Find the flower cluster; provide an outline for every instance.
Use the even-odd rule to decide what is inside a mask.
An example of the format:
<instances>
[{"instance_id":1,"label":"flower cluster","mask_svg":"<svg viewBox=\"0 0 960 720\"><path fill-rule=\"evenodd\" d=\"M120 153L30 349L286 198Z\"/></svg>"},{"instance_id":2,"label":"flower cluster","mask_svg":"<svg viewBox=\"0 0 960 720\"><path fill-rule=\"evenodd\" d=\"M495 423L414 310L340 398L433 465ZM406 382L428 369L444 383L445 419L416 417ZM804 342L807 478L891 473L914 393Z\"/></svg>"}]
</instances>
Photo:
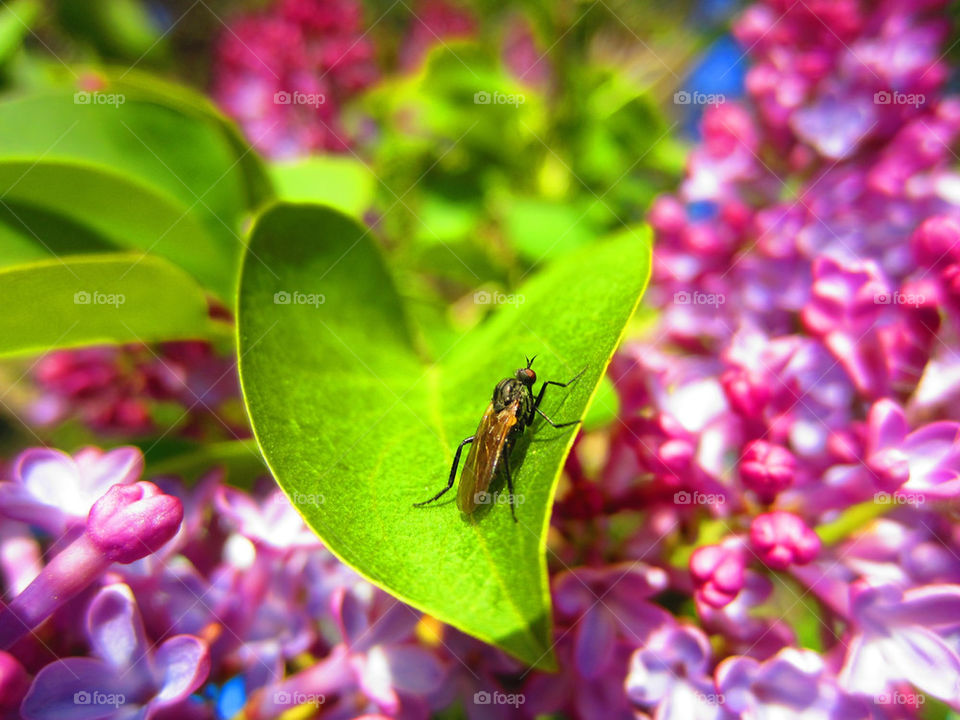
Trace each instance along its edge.
<instances>
[{"instance_id":1,"label":"flower cluster","mask_svg":"<svg viewBox=\"0 0 960 720\"><path fill-rule=\"evenodd\" d=\"M236 119L253 145L271 157L286 158L317 150L344 151L351 145L351 138L341 122L341 111L345 102L375 81L378 75L372 42L365 36L362 7L356 0L281 0L275 8L239 18L222 36L218 48L212 94L227 114Z\"/></svg>"},{"instance_id":2,"label":"flower cluster","mask_svg":"<svg viewBox=\"0 0 960 720\"><path fill-rule=\"evenodd\" d=\"M44 356L33 366L31 371L39 392L38 398L27 409L28 418L39 426L55 425L69 418L78 419L92 431L105 435L134 436L155 433L159 425L155 416L165 408L173 408L173 413L166 425L175 425L182 434L197 438L245 437L249 434L240 404L235 364L232 358L221 355L208 343L197 341L166 342L155 347L140 344L114 347L99 347L53 352Z\"/></svg>"},{"instance_id":3,"label":"flower cluster","mask_svg":"<svg viewBox=\"0 0 960 720\"><path fill-rule=\"evenodd\" d=\"M745 101L708 107L680 190L655 202L648 215L657 240L649 302L661 312L649 338L623 347L611 367L622 410L614 428L578 437L554 513L550 547L559 675L530 671L504 654L426 617L366 582L325 549L271 480L239 490L214 466L195 483L145 473L138 448L26 449L0 474L0 718L275 718L291 711L298 716L426 718L457 703L471 719L552 714L582 718L902 718L936 702L960 711L960 537L950 513L960 489L960 195L953 144L960 133L960 101L944 95L947 30L940 1L769 0L747 8L734 29L752 59ZM376 76L357 5L349 0L281 0L275 11L242 19L223 40L215 95L269 154L280 155L342 144L338 104ZM232 364L198 343L73 351L48 356L37 365L36 421L79 417L97 431L150 432L156 403L217 408L237 397ZM422 44L474 31L470 18L440 3L422 8L423 26L406 62L419 63ZM507 43L513 72L546 83L522 27ZM296 105L292 93L325 95L325 103Z\"/></svg>"},{"instance_id":4,"label":"flower cluster","mask_svg":"<svg viewBox=\"0 0 960 720\"><path fill-rule=\"evenodd\" d=\"M657 199L648 213L656 238L652 287L647 297L662 312L648 339L623 348L611 370L624 404L622 423L612 434L607 462L594 476L573 461L570 490L558 506L564 563L644 559L669 571L669 583L657 600L676 615L651 633L619 633L632 652L628 664L609 653L608 670L624 678L632 707L658 717L904 717L929 701L960 708L960 584L960 540L951 526L951 507L960 490L960 415L956 403L960 343L954 308L960 257L960 183L953 146L960 132L960 99L945 96L943 3L770 2L750 6L736 23L735 35L751 57L746 100L707 107L680 192ZM640 511L646 519L639 534L617 534L615 520Z\"/></svg>"}]
</instances>

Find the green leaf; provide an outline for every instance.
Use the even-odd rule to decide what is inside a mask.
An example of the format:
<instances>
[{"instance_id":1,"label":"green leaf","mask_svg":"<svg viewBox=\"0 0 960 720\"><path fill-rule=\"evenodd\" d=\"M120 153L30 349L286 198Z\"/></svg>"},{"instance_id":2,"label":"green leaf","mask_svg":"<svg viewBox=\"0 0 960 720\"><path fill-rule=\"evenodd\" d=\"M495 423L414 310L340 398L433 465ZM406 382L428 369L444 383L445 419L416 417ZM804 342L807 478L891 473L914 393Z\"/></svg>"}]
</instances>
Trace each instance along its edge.
<instances>
[{"instance_id":1,"label":"green leaf","mask_svg":"<svg viewBox=\"0 0 960 720\"><path fill-rule=\"evenodd\" d=\"M543 200L536 198L515 198L507 211L505 224L507 236L512 246L530 260L537 262L567 253L573 249L586 244L596 235L596 231L581 202L576 204Z\"/></svg>"},{"instance_id":2,"label":"green leaf","mask_svg":"<svg viewBox=\"0 0 960 720\"><path fill-rule=\"evenodd\" d=\"M225 259L225 273L236 274L243 243L238 235L248 199L248 179L238 159L235 144L218 123L205 116L186 112L181 106L136 92L127 92L108 84L99 92L57 90L0 102L0 157L31 162L41 159L80 162L103 167L128 176L183 204L216 241Z\"/></svg>"},{"instance_id":3,"label":"green leaf","mask_svg":"<svg viewBox=\"0 0 960 720\"><path fill-rule=\"evenodd\" d=\"M306 159L272 164L268 168L279 198L291 202L315 202L329 205L357 218L370 209L373 203L376 179L371 170L363 162L351 157L325 156L312 156Z\"/></svg>"},{"instance_id":4,"label":"green leaf","mask_svg":"<svg viewBox=\"0 0 960 720\"><path fill-rule=\"evenodd\" d=\"M503 649L531 665L554 668L545 543L550 507L562 464L574 439L574 431L554 429L540 421L519 440L512 456L519 523L515 525L505 504L482 508L467 520L445 499L427 508L414 508L412 503L427 499L445 484L456 444L474 432L495 384L524 363L524 355L535 355L539 378L567 381L586 365L585 375L571 389L549 388L542 409L557 421L582 417L645 285L649 270L650 243L647 233L613 244L599 244L562 258L517 290L523 302L502 305L440 358L431 361L418 352L403 302L369 232L347 217L322 206L278 205L264 212L253 227L242 272L238 308L240 374L245 401L263 455L282 488L296 504L298 496L324 497L323 504L299 504L305 519L334 553L375 583L411 605Z\"/></svg>"},{"instance_id":5,"label":"green leaf","mask_svg":"<svg viewBox=\"0 0 960 720\"><path fill-rule=\"evenodd\" d=\"M130 254L94 255L49 260L0 270L0 335L0 356L35 353L57 348L109 343L144 342L209 337L217 331L208 317L207 305L203 292L188 275L166 261L156 257Z\"/></svg>"},{"instance_id":6,"label":"green leaf","mask_svg":"<svg viewBox=\"0 0 960 720\"><path fill-rule=\"evenodd\" d=\"M8 61L21 46L24 38L29 31L39 12L40 6L36 0L15 0L11 2L5 3L0 11L0 65L5 65Z\"/></svg>"},{"instance_id":7,"label":"green leaf","mask_svg":"<svg viewBox=\"0 0 960 720\"><path fill-rule=\"evenodd\" d=\"M189 207L132 178L101 167L69 161L0 160L0 225L0 264L8 265L29 260L95 251L137 249L164 257L184 268L222 299L230 298L234 290L235 278L230 272L230 258L191 213Z\"/></svg>"}]
</instances>

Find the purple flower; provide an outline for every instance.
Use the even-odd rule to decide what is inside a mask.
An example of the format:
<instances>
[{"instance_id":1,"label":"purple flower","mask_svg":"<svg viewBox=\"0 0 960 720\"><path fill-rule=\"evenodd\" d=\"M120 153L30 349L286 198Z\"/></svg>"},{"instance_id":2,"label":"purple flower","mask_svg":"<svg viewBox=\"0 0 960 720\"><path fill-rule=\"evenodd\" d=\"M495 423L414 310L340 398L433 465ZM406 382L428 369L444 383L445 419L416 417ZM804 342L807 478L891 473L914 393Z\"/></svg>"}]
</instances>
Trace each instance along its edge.
<instances>
[{"instance_id":1,"label":"purple flower","mask_svg":"<svg viewBox=\"0 0 960 720\"><path fill-rule=\"evenodd\" d=\"M21 707L22 716L28 720L69 720L73 718L149 718L161 709L175 706L200 686L210 672L207 644L192 635L173 635L154 647L148 640L131 591L125 584L114 584L101 589L90 603L86 619L86 627L93 657L76 657L58 660L45 667L37 674Z\"/></svg>"},{"instance_id":2,"label":"purple flower","mask_svg":"<svg viewBox=\"0 0 960 720\"><path fill-rule=\"evenodd\" d=\"M953 217L947 216L935 216L927 219L914 231L909 240L911 249L914 257L919 264L930 269L942 270L960 261L960 221Z\"/></svg>"},{"instance_id":3,"label":"purple flower","mask_svg":"<svg viewBox=\"0 0 960 720\"><path fill-rule=\"evenodd\" d=\"M97 579L113 562L130 563L154 552L175 535L182 519L182 505L177 498L162 493L151 483L141 481L131 486L115 485L90 509L86 530L56 555L27 587L0 611L0 648L6 648Z\"/></svg>"},{"instance_id":4,"label":"purple flower","mask_svg":"<svg viewBox=\"0 0 960 720\"><path fill-rule=\"evenodd\" d=\"M932 422L910 433L904 410L893 401L884 399L877 402L871 407L868 418L869 431L866 464L871 471L878 487L885 491L901 490L929 498L949 499L960 494L960 423L949 421Z\"/></svg>"},{"instance_id":5,"label":"purple flower","mask_svg":"<svg viewBox=\"0 0 960 720\"><path fill-rule=\"evenodd\" d=\"M616 640L619 636L633 645L644 641L650 633L669 620L669 613L645 600L666 588L667 577L663 570L639 562L602 568L580 568L562 573L554 582L554 596L558 614L573 624L575 665L579 674L586 678L598 676L606 670L613 655Z\"/></svg>"},{"instance_id":6,"label":"purple flower","mask_svg":"<svg viewBox=\"0 0 960 720\"><path fill-rule=\"evenodd\" d=\"M898 683L907 682L919 689L956 707L960 707L960 660L954 639L955 631L960 622L960 585L931 585L904 590L892 585L870 586L860 581L852 586L850 604L853 627L843 668L839 676L840 683L847 691L877 698Z\"/></svg>"},{"instance_id":7,"label":"purple flower","mask_svg":"<svg viewBox=\"0 0 960 720\"><path fill-rule=\"evenodd\" d=\"M261 547L276 552L282 552L297 548L316 548L320 546L320 542L314 533L306 526L292 501L278 487L266 497L256 501L242 491L226 486L222 486L217 489L214 500L221 515L243 535ZM294 493L294 498L311 503L323 503L322 494Z\"/></svg>"},{"instance_id":8,"label":"purple flower","mask_svg":"<svg viewBox=\"0 0 960 720\"><path fill-rule=\"evenodd\" d=\"M212 94L227 114L237 120L253 144L271 157L290 158L321 149L343 151L350 147L352 139L340 124L340 112L344 103L377 78L373 44L365 37L361 5L351 0L280 0L264 11L239 17L222 36L218 44Z\"/></svg>"},{"instance_id":9,"label":"purple flower","mask_svg":"<svg viewBox=\"0 0 960 720\"><path fill-rule=\"evenodd\" d=\"M762 440L756 440L747 445L740 460L740 479L744 486L754 492L762 502L771 503L779 493L787 488L793 483L796 463L794 456L785 448Z\"/></svg>"},{"instance_id":10,"label":"purple flower","mask_svg":"<svg viewBox=\"0 0 960 720\"><path fill-rule=\"evenodd\" d=\"M772 720L788 717L810 720L852 720L869 717L867 704L845 695L837 686L820 655L809 650L784 648L773 657L761 663L751 657L731 656L721 662L715 672L717 687L725 701L725 708L741 717L757 720Z\"/></svg>"},{"instance_id":11,"label":"purple flower","mask_svg":"<svg viewBox=\"0 0 960 720\"><path fill-rule=\"evenodd\" d=\"M820 550L820 540L814 531L810 529L800 517L792 513L784 511L776 511L755 517L751 523L750 538L751 546L765 564L776 570L784 570L793 564L803 565L813 560Z\"/></svg>"},{"instance_id":12,"label":"purple flower","mask_svg":"<svg viewBox=\"0 0 960 720\"><path fill-rule=\"evenodd\" d=\"M663 628L655 632L643 646L634 653L625 685L628 696L641 707L652 709L655 720L712 720L724 717L721 698L708 674L711 651L709 642L702 632L693 627L675 626Z\"/></svg>"},{"instance_id":13,"label":"purple flower","mask_svg":"<svg viewBox=\"0 0 960 720\"><path fill-rule=\"evenodd\" d=\"M827 257L818 257L813 264L814 282L811 289L811 299L803 310L802 317L805 325L810 332L821 338L837 360L847 371L859 390L868 396L877 396L885 391L887 383L886 367L878 346L877 324L884 306L890 303L890 289L879 267L872 261L842 263Z\"/></svg>"},{"instance_id":14,"label":"purple flower","mask_svg":"<svg viewBox=\"0 0 960 720\"><path fill-rule=\"evenodd\" d=\"M122 447L105 452L93 447L81 449L72 457L58 450L46 448L32 448L21 453L13 463L13 477L11 481L0 483L0 511L8 517L32 524L56 535L83 525L92 506L113 486L133 483L141 474L143 467L143 456L139 449L132 447Z\"/></svg>"},{"instance_id":15,"label":"purple flower","mask_svg":"<svg viewBox=\"0 0 960 720\"><path fill-rule=\"evenodd\" d=\"M741 544L738 540L718 545L709 545L698 548L690 558L690 572L695 584L694 596L696 600L714 608L721 608L733 601L744 586L745 561Z\"/></svg>"}]
</instances>

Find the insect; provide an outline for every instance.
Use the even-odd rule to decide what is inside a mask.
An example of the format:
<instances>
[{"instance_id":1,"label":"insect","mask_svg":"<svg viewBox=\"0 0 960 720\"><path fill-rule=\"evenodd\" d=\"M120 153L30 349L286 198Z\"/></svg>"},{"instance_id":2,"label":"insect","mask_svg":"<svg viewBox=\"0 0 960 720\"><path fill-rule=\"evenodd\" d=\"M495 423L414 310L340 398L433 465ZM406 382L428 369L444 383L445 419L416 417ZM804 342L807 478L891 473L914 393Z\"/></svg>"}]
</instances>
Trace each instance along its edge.
<instances>
[{"instance_id":1,"label":"insect","mask_svg":"<svg viewBox=\"0 0 960 720\"><path fill-rule=\"evenodd\" d=\"M509 458L514 443L526 427L532 425L537 413L556 429L577 425L581 420L556 423L539 409L548 385L567 387L580 378L587 367L566 383L549 380L543 382L535 399L532 390L537 378L531 367L536 356L527 359L527 367L518 369L513 376L501 380L494 389L492 400L482 418L474 435L464 439L457 448L446 487L428 500L413 504L417 508L433 502L450 490L454 483L463 448L467 445L471 446L465 462L457 494L457 504L460 511L468 515L485 502L492 479L501 467L505 476L513 520L517 522L514 504L514 493Z\"/></svg>"}]
</instances>

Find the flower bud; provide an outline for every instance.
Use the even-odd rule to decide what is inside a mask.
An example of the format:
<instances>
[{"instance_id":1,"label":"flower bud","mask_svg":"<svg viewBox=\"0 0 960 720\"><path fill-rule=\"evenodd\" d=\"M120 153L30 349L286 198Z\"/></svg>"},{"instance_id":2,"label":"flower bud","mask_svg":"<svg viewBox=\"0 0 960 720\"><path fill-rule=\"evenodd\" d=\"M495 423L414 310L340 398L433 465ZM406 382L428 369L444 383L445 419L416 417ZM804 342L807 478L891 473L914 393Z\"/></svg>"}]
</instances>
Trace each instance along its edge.
<instances>
[{"instance_id":1,"label":"flower bud","mask_svg":"<svg viewBox=\"0 0 960 720\"><path fill-rule=\"evenodd\" d=\"M133 562L153 553L174 536L180 525L183 515L182 503L178 498L163 493L152 483L141 481L133 485L115 485L93 505L89 513L86 533L92 542L111 561L124 564Z\"/></svg>"},{"instance_id":2,"label":"flower bud","mask_svg":"<svg viewBox=\"0 0 960 720\"><path fill-rule=\"evenodd\" d=\"M751 543L758 556L770 567L777 570L785 570L792 564L802 565L811 562L817 555L820 548L820 540L816 533L806 525L802 518L790 512L778 511L757 516L753 521L750 532Z\"/></svg>"}]
</instances>

